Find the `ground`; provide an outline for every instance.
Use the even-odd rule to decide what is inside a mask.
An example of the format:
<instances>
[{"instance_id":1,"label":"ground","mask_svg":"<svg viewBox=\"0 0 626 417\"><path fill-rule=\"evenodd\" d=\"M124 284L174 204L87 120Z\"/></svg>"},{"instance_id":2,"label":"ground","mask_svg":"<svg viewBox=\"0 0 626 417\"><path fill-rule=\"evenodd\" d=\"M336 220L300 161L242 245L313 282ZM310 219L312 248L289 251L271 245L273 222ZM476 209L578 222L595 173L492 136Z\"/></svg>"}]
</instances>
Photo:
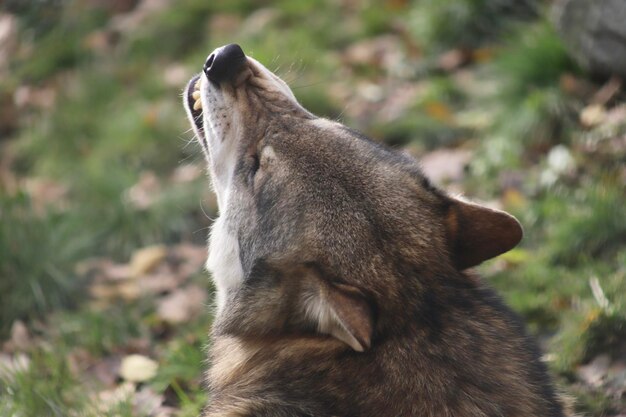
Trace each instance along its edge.
<instances>
[{"instance_id":1,"label":"ground","mask_svg":"<svg viewBox=\"0 0 626 417\"><path fill-rule=\"evenodd\" d=\"M490 2L485 0L356 2L351 0L279 1L60 0L8 1L0 12L0 412L3 416L196 416L207 399L201 384L210 322L211 279L203 269L207 230L216 214L215 200L209 189L200 148L194 143L181 104L181 89L215 46L235 42L286 80L303 105L318 115L333 118L420 158L427 174L445 189L514 213L525 227L525 238L518 248L478 268L486 281L497 288L539 339L560 390L569 395L577 412L590 416L626 415L626 212L626 96L623 82L615 77L593 77L575 66L550 23L550 2L535 0Z\"/></svg>"}]
</instances>

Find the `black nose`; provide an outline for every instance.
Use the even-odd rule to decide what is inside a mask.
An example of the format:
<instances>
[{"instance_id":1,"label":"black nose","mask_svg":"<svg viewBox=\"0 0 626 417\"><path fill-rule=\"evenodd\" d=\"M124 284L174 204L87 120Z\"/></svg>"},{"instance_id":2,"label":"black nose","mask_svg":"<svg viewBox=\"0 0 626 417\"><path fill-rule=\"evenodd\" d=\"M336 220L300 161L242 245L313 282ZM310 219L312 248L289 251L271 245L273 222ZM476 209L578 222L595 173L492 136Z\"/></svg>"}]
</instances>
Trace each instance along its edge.
<instances>
[{"instance_id":1,"label":"black nose","mask_svg":"<svg viewBox=\"0 0 626 417\"><path fill-rule=\"evenodd\" d=\"M239 45L235 44L229 44L216 49L207 59L203 68L204 72L209 79L215 82L220 82L227 81L235 77L243 67L246 60L245 54Z\"/></svg>"}]
</instances>

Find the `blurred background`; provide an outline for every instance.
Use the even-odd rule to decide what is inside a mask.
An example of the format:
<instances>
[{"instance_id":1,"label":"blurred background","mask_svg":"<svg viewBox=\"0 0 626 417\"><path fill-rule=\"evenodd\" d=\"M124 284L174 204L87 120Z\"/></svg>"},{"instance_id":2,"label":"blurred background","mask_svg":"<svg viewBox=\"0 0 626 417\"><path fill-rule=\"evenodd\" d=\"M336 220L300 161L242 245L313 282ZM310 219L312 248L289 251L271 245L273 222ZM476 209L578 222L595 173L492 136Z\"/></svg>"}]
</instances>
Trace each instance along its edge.
<instances>
[{"instance_id":1,"label":"blurred background","mask_svg":"<svg viewBox=\"0 0 626 417\"><path fill-rule=\"evenodd\" d=\"M181 103L181 89L215 47L234 42L287 81L302 104L318 115L338 120L376 139L419 157L428 176L446 189L512 212L524 225L526 236L520 247L480 267L486 281L500 290L510 305L522 315L540 341L560 389L572 397L575 410L589 416L626 416L626 91L626 3L622 0L420 0L416 1L296 0L4 0L0 6L0 416L197 416L206 399L201 382L210 321L211 283L203 268L207 230L216 211L199 146L194 142Z\"/></svg>"}]
</instances>

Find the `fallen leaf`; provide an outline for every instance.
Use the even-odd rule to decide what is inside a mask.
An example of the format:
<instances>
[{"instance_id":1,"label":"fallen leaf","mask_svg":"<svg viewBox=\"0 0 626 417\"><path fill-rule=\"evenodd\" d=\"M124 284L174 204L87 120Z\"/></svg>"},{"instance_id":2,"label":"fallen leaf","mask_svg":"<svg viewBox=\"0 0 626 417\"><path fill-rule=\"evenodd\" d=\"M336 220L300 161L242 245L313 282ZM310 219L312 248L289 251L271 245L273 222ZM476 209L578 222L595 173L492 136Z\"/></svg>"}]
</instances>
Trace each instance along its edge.
<instances>
[{"instance_id":1,"label":"fallen leaf","mask_svg":"<svg viewBox=\"0 0 626 417\"><path fill-rule=\"evenodd\" d=\"M17 320L13 322L11 329L11 336L9 340L4 344L3 349L6 352L25 351L29 349L32 345L32 340L28 330L25 324L21 320Z\"/></svg>"},{"instance_id":2,"label":"fallen leaf","mask_svg":"<svg viewBox=\"0 0 626 417\"><path fill-rule=\"evenodd\" d=\"M177 183L185 183L190 182L198 178L202 175L203 171L201 168L196 165L192 164L184 164L176 168L173 173L171 178L172 182Z\"/></svg>"},{"instance_id":3,"label":"fallen leaf","mask_svg":"<svg viewBox=\"0 0 626 417\"><path fill-rule=\"evenodd\" d=\"M240 30L244 30L246 24L242 24L241 18L239 15L232 13L215 13L210 18L207 25L209 31L208 36L213 37L224 37L235 36L235 33Z\"/></svg>"},{"instance_id":4,"label":"fallen leaf","mask_svg":"<svg viewBox=\"0 0 626 417\"><path fill-rule=\"evenodd\" d=\"M612 76L603 87L598 90L592 99L592 103L601 105L605 105L619 93L622 88L623 83L620 77Z\"/></svg>"},{"instance_id":5,"label":"fallen leaf","mask_svg":"<svg viewBox=\"0 0 626 417\"><path fill-rule=\"evenodd\" d=\"M449 124L453 122L454 116L452 111L449 106L442 102L438 101L432 101L425 104L425 112L432 118L441 122L447 123Z\"/></svg>"},{"instance_id":6,"label":"fallen leaf","mask_svg":"<svg viewBox=\"0 0 626 417\"><path fill-rule=\"evenodd\" d=\"M31 107L45 109L52 109L52 108L56 102L57 94L56 90L51 87L44 87L40 86L36 88L31 86L23 85L16 89L13 95L13 100L16 107L22 109L26 107Z\"/></svg>"},{"instance_id":7,"label":"fallen leaf","mask_svg":"<svg viewBox=\"0 0 626 417\"><path fill-rule=\"evenodd\" d=\"M203 311L207 297L206 290L196 285L191 284L184 288L178 289L161 299L158 304L157 311L157 315L164 321L173 324L185 322L196 317Z\"/></svg>"},{"instance_id":8,"label":"fallen leaf","mask_svg":"<svg viewBox=\"0 0 626 417\"><path fill-rule=\"evenodd\" d=\"M602 123L606 118L606 110L603 105L595 104L591 104L583 109L580 114L580 121L583 126L587 128L593 127L598 125Z\"/></svg>"},{"instance_id":9,"label":"fallen leaf","mask_svg":"<svg viewBox=\"0 0 626 417\"><path fill-rule=\"evenodd\" d=\"M115 384L121 365L121 358L115 355L113 356L109 356L101 359L96 362L86 370L86 373L91 376L91 379L94 379L100 382L105 386L112 386Z\"/></svg>"},{"instance_id":10,"label":"fallen leaf","mask_svg":"<svg viewBox=\"0 0 626 417\"><path fill-rule=\"evenodd\" d=\"M241 25L241 31L240 36L251 38L262 35L261 34L265 31L267 27L280 17L278 10L269 7L265 8L262 8L255 11L250 14ZM219 33L223 35L223 31Z\"/></svg>"},{"instance_id":11,"label":"fallen leaf","mask_svg":"<svg viewBox=\"0 0 626 417\"><path fill-rule=\"evenodd\" d=\"M470 60L470 55L467 50L457 49L452 49L440 55L437 60L437 66L444 71L449 72L453 71L466 64Z\"/></svg>"},{"instance_id":12,"label":"fallen leaf","mask_svg":"<svg viewBox=\"0 0 626 417\"><path fill-rule=\"evenodd\" d=\"M472 152L466 149L440 149L428 153L422 156L420 162L425 175L438 184L448 181L457 181L463 178L465 168L469 162L473 154Z\"/></svg>"},{"instance_id":13,"label":"fallen leaf","mask_svg":"<svg viewBox=\"0 0 626 417\"><path fill-rule=\"evenodd\" d=\"M164 401L164 396L157 393L149 387L146 386L141 388L138 392L136 392L132 399L133 410L139 415L155 416L156 414L164 415L161 406Z\"/></svg>"},{"instance_id":14,"label":"fallen leaf","mask_svg":"<svg viewBox=\"0 0 626 417\"><path fill-rule=\"evenodd\" d=\"M131 187L125 192L124 197L132 206L138 209L145 209L151 206L156 201L160 194L161 188L159 181L155 174L149 170L141 173L138 182ZM146 118L147 123L151 117L157 117L153 114L151 115L149 111L146 115L147 119Z\"/></svg>"},{"instance_id":15,"label":"fallen leaf","mask_svg":"<svg viewBox=\"0 0 626 417\"><path fill-rule=\"evenodd\" d=\"M471 56L473 60L479 63L483 63L491 61L497 53L497 49L493 47L482 47L476 49L472 51Z\"/></svg>"},{"instance_id":16,"label":"fallen leaf","mask_svg":"<svg viewBox=\"0 0 626 417\"><path fill-rule=\"evenodd\" d=\"M403 84L396 87L392 91L385 93L386 98L377 115L376 116L381 123L391 123L405 115L414 104L418 95L423 87L423 85L415 85Z\"/></svg>"},{"instance_id":17,"label":"fallen leaf","mask_svg":"<svg viewBox=\"0 0 626 417\"><path fill-rule=\"evenodd\" d=\"M182 243L172 248L172 253L178 258L182 260L184 264L189 264L191 268L199 269L203 267L206 261L208 254L206 246L194 245L187 243Z\"/></svg>"},{"instance_id":18,"label":"fallen leaf","mask_svg":"<svg viewBox=\"0 0 626 417\"><path fill-rule=\"evenodd\" d=\"M580 380L593 387L600 387L606 377L610 364L610 357L605 354L597 356L588 365L578 366L577 375Z\"/></svg>"},{"instance_id":19,"label":"fallen leaf","mask_svg":"<svg viewBox=\"0 0 626 417\"><path fill-rule=\"evenodd\" d=\"M49 207L53 207L57 209L65 209L68 205L67 197L69 190L65 185L50 179L40 178L29 178L23 181L23 187L29 195L30 197L36 212L42 214Z\"/></svg>"},{"instance_id":20,"label":"fallen leaf","mask_svg":"<svg viewBox=\"0 0 626 417\"><path fill-rule=\"evenodd\" d=\"M74 377L78 378L84 371L87 368L93 363L94 359L90 353L86 349L79 347L72 349L72 351L66 355L66 361L69 370Z\"/></svg>"},{"instance_id":21,"label":"fallen leaf","mask_svg":"<svg viewBox=\"0 0 626 417\"><path fill-rule=\"evenodd\" d=\"M137 250L133 254L130 263L130 272L133 277L137 277L150 272L167 256L167 249L162 245L156 245Z\"/></svg>"},{"instance_id":22,"label":"fallen leaf","mask_svg":"<svg viewBox=\"0 0 626 417\"><path fill-rule=\"evenodd\" d=\"M115 32L119 32L121 35L125 35L129 33L138 31L141 26L151 17L167 8L171 2L171 0L143 0L138 3L137 7L136 7L127 13L122 13L117 15L112 18L109 25L109 29Z\"/></svg>"},{"instance_id":23,"label":"fallen leaf","mask_svg":"<svg viewBox=\"0 0 626 417\"><path fill-rule=\"evenodd\" d=\"M139 298L141 294L141 290L139 285L137 281L131 280L133 281L129 281L123 282L115 286L117 293L121 298L127 301L131 301L135 300Z\"/></svg>"},{"instance_id":24,"label":"fallen leaf","mask_svg":"<svg viewBox=\"0 0 626 417\"><path fill-rule=\"evenodd\" d=\"M103 284L94 284L89 287L89 292L92 297L98 300L109 300L115 298L119 293L116 286Z\"/></svg>"},{"instance_id":25,"label":"fallen leaf","mask_svg":"<svg viewBox=\"0 0 626 417\"><path fill-rule=\"evenodd\" d=\"M110 52L112 47L115 45L116 36L111 32L107 30L96 30L86 35L82 42L84 47L89 50L95 53L104 54Z\"/></svg>"},{"instance_id":26,"label":"fallen leaf","mask_svg":"<svg viewBox=\"0 0 626 417\"><path fill-rule=\"evenodd\" d=\"M154 294L158 294L168 292L173 290L180 285L181 282L188 277L181 279L178 274L173 272L170 268L160 268L153 273L142 276L142 277L137 283L141 293Z\"/></svg>"},{"instance_id":27,"label":"fallen leaf","mask_svg":"<svg viewBox=\"0 0 626 417\"><path fill-rule=\"evenodd\" d=\"M163 79L165 84L169 87L178 88L186 82L191 76L190 72L187 67L179 63L174 63L169 65L164 69L163 74Z\"/></svg>"},{"instance_id":28,"label":"fallen leaf","mask_svg":"<svg viewBox=\"0 0 626 417\"><path fill-rule=\"evenodd\" d=\"M363 66L379 68L384 70L390 74L398 74L403 72L406 60L401 41L396 35L382 35L380 36L360 41L349 46L344 52L341 57L346 64L354 66Z\"/></svg>"},{"instance_id":29,"label":"fallen leaf","mask_svg":"<svg viewBox=\"0 0 626 417\"><path fill-rule=\"evenodd\" d=\"M368 82L364 82L357 85L356 90L358 95L363 99L369 102L377 102L381 101L384 97L384 92L381 86L377 84Z\"/></svg>"},{"instance_id":30,"label":"fallen leaf","mask_svg":"<svg viewBox=\"0 0 626 417\"><path fill-rule=\"evenodd\" d=\"M123 264L115 263L110 259L102 258L100 259L92 259L78 263L75 268L76 273L80 275L93 274L101 281L119 281L131 278L130 268L128 264Z\"/></svg>"},{"instance_id":31,"label":"fallen leaf","mask_svg":"<svg viewBox=\"0 0 626 417\"><path fill-rule=\"evenodd\" d=\"M626 105L619 105L609 110L607 114L606 122L613 125L617 125L626 124Z\"/></svg>"},{"instance_id":32,"label":"fallen leaf","mask_svg":"<svg viewBox=\"0 0 626 417\"><path fill-rule=\"evenodd\" d=\"M158 369L158 364L153 360L145 356L137 354L133 354L125 357L122 361L119 372L121 377L125 380L131 382L143 382L153 378L155 376Z\"/></svg>"}]
</instances>

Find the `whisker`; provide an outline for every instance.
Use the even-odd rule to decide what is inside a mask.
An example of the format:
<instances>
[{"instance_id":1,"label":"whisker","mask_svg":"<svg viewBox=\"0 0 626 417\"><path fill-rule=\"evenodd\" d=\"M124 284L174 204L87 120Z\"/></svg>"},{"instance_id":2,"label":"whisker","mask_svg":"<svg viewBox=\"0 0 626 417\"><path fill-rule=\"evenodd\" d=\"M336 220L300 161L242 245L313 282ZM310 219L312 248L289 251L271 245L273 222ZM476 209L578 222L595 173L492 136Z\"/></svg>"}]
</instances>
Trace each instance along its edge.
<instances>
[{"instance_id":1,"label":"whisker","mask_svg":"<svg viewBox=\"0 0 626 417\"><path fill-rule=\"evenodd\" d=\"M315 86L326 83L326 81L319 81L317 82L312 82L314 83L296 85L289 87L293 90L294 89L305 88Z\"/></svg>"},{"instance_id":2,"label":"whisker","mask_svg":"<svg viewBox=\"0 0 626 417\"><path fill-rule=\"evenodd\" d=\"M204 207L202 199L201 201L200 199L199 203L202 213L204 214L206 218L212 222L216 221L215 220L215 218L213 218L206 212Z\"/></svg>"}]
</instances>

